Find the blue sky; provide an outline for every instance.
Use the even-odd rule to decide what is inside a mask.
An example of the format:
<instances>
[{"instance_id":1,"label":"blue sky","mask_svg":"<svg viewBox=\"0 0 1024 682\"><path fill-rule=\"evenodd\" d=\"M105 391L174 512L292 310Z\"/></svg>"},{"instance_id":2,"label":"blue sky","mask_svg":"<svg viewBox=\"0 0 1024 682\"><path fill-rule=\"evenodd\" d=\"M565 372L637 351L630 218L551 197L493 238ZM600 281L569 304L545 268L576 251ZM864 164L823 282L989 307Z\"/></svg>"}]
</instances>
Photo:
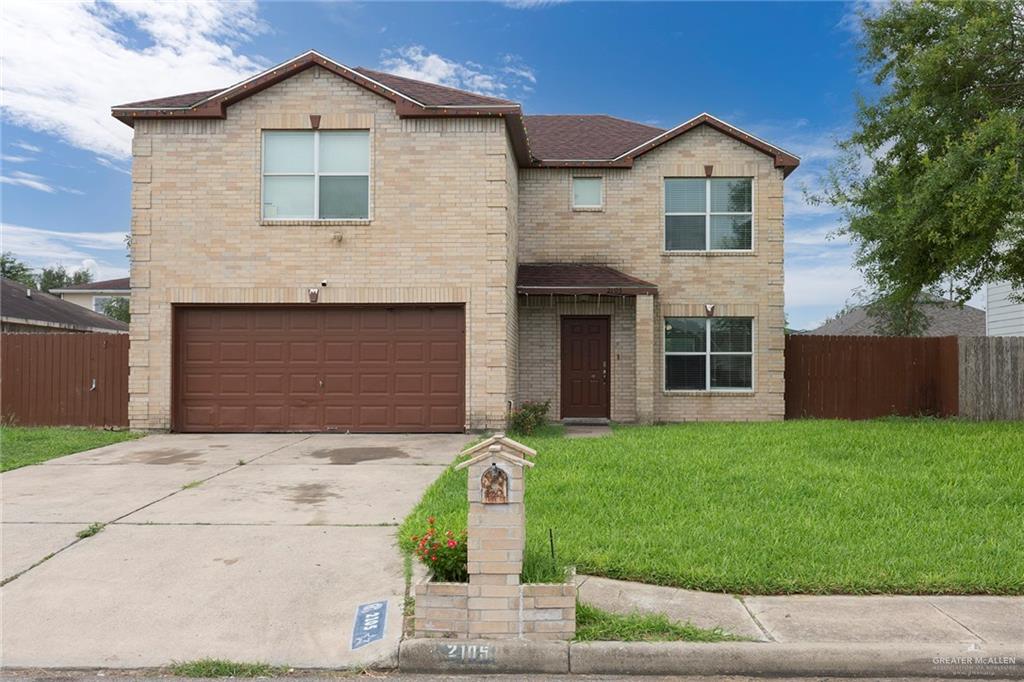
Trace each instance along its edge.
<instances>
[{"instance_id":1,"label":"blue sky","mask_svg":"<svg viewBox=\"0 0 1024 682\"><path fill-rule=\"evenodd\" d=\"M89 266L97 278L124 276L129 268L122 241L129 224L129 129L109 117L110 104L228 85L312 47L345 64L370 66L520 100L527 113L606 113L668 128L705 110L801 156L804 163L788 180L786 228L787 310L792 326L811 327L842 306L861 279L851 265L851 249L845 241L826 237L838 226L838 216L802 200L801 186L814 186L834 154L833 141L851 126L856 92L870 86L858 73L852 5L841 3L535 3L224 3L205 1L153 4L120 2L52 4L17 0L5 5L2 170L3 247L37 266L61 263L71 268Z\"/></svg>"}]
</instances>

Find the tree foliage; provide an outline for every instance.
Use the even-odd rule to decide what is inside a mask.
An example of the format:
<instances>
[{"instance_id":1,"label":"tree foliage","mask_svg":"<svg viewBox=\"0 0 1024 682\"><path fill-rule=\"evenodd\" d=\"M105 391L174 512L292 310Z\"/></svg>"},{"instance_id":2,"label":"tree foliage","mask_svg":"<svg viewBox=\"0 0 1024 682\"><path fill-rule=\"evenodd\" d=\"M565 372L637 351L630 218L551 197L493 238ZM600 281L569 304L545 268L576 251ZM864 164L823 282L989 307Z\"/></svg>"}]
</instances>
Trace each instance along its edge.
<instances>
[{"instance_id":1,"label":"tree foliage","mask_svg":"<svg viewBox=\"0 0 1024 682\"><path fill-rule=\"evenodd\" d=\"M87 269L80 269L70 272L62 265L51 267L47 267L43 268L38 279L38 286L40 290L48 293L55 289L65 288L71 285L82 284L88 283L92 281L92 273Z\"/></svg>"},{"instance_id":2,"label":"tree foliage","mask_svg":"<svg viewBox=\"0 0 1024 682\"><path fill-rule=\"evenodd\" d=\"M2 277L16 281L28 287L34 288L37 286L35 277L30 267L26 264L15 257L13 253L9 252L3 252L0 256L0 274Z\"/></svg>"},{"instance_id":3,"label":"tree foliage","mask_svg":"<svg viewBox=\"0 0 1024 682\"><path fill-rule=\"evenodd\" d=\"M113 297L105 303L102 310L103 314L109 317L126 323L130 323L130 318L129 299L125 297Z\"/></svg>"},{"instance_id":4,"label":"tree foliage","mask_svg":"<svg viewBox=\"0 0 1024 682\"><path fill-rule=\"evenodd\" d=\"M873 291L873 303L897 329L903 320L911 322L918 295L942 282L955 281L954 298L963 303L987 281L1008 280L1018 294L1024 295L1024 9L1024 0L985 2L924 0L915 2L894 2L877 15L863 14L862 63L882 92L876 100L859 102L855 131L839 145L842 152L819 199L843 210L845 228L858 248L857 261Z\"/></svg>"}]
</instances>

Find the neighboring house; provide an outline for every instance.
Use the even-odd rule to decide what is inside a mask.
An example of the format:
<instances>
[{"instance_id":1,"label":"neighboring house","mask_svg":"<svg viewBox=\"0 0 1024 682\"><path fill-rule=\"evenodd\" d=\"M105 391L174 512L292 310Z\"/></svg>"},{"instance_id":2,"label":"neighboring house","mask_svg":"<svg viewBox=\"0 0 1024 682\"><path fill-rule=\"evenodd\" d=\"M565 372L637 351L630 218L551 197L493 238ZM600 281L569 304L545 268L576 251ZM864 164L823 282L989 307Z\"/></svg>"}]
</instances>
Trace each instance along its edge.
<instances>
[{"instance_id":1,"label":"neighboring house","mask_svg":"<svg viewBox=\"0 0 1024 682\"><path fill-rule=\"evenodd\" d=\"M1011 298L1012 290L1008 282L987 283L987 299L985 327L985 334L991 336L1024 336L1024 302L1017 301Z\"/></svg>"},{"instance_id":2,"label":"neighboring house","mask_svg":"<svg viewBox=\"0 0 1024 682\"><path fill-rule=\"evenodd\" d=\"M29 288L19 282L5 278L0 278L0 320L4 332L50 333L59 332L86 332L127 333L128 325L62 300L58 297Z\"/></svg>"},{"instance_id":3,"label":"neighboring house","mask_svg":"<svg viewBox=\"0 0 1024 682\"><path fill-rule=\"evenodd\" d=\"M65 288L51 290L51 293L59 295L62 299L102 314L107 303L114 298L130 298L131 290L129 277L107 280L71 285Z\"/></svg>"},{"instance_id":4,"label":"neighboring house","mask_svg":"<svg viewBox=\"0 0 1024 682\"><path fill-rule=\"evenodd\" d=\"M798 158L705 113L668 130L601 115L524 116L518 103L341 64L311 51L232 87L118 106L112 115L133 127L131 426L192 431L449 431L504 427L509 409L527 400L551 400L553 418L606 418L627 422L782 419L784 414L783 184Z\"/></svg>"},{"instance_id":5,"label":"neighboring house","mask_svg":"<svg viewBox=\"0 0 1024 682\"><path fill-rule=\"evenodd\" d=\"M927 327L921 335L928 337L956 336L961 337L984 336L986 314L984 310L965 305L962 306L946 298L930 297L927 301L920 304L928 323ZM872 317L863 306L858 306L825 323L816 329L800 333L814 335L857 336L878 335L877 320Z\"/></svg>"}]
</instances>

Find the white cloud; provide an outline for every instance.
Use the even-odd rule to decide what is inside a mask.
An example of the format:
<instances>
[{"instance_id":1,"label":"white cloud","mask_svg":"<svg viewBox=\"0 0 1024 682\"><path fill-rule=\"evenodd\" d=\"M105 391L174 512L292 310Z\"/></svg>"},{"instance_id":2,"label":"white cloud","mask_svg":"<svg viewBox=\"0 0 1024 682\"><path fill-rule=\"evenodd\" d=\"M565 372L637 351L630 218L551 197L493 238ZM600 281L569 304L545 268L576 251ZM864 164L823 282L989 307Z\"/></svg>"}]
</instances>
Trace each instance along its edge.
<instances>
[{"instance_id":1,"label":"white cloud","mask_svg":"<svg viewBox=\"0 0 1024 682\"><path fill-rule=\"evenodd\" d=\"M32 189L49 193L63 192L78 195L85 195L82 191L77 189L63 186L50 184L48 180L42 176L22 171L14 171L9 175L0 175L0 183L16 186L23 186Z\"/></svg>"},{"instance_id":2,"label":"white cloud","mask_svg":"<svg viewBox=\"0 0 1024 682\"><path fill-rule=\"evenodd\" d=\"M21 163L31 161L35 158L26 156L10 155L4 154L0 156L0 160L10 163Z\"/></svg>"},{"instance_id":3,"label":"white cloud","mask_svg":"<svg viewBox=\"0 0 1024 682\"><path fill-rule=\"evenodd\" d=\"M569 0L501 0L501 4L512 9L535 9L562 4Z\"/></svg>"},{"instance_id":4,"label":"white cloud","mask_svg":"<svg viewBox=\"0 0 1024 682\"><path fill-rule=\"evenodd\" d=\"M502 67L488 68L472 61L458 62L430 52L421 45L411 45L393 50L384 50L380 60L380 68L397 75L466 90L490 96L503 96L512 88L528 89L528 85L536 82L535 72L516 55L505 55L502 59Z\"/></svg>"},{"instance_id":5,"label":"white cloud","mask_svg":"<svg viewBox=\"0 0 1024 682\"><path fill-rule=\"evenodd\" d=\"M804 306L827 305L839 310L845 302L853 296L856 289L864 285L864 281L860 273L853 268L851 262L840 263L799 265L791 263L786 267L785 286L786 305L795 307Z\"/></svg>"},{"instance_id":6,"label":"white cloud","mask_svg":"<svg viewBox=\"0 0 1024 682\"><path fill-rule=\"evenodd\" d=\"M237 53L238 45L262 30L253 0L220 3L213 0L141 3L125 0L99 3L83 1L52 3L29 0L6 0L4 7L4 54L3 111L11 123L61 137L68 143L106 157L125 158L130 154L131 129L110 117L110 106L122 103L230 85L263 69L264 60ZM14 143L27 151L41 151L32 144ZM47 47L41 57L40 45Z\"/></svg>"},{"instance_id":7,"label":"white cloud","mask_svg":"<svg viewBox=\"0 0 1024 682\"><path fill-rule=\"evenodd\" d=\"M43 177L29 173L19 171L15 171L9 175L4 175L0 176L0 183L16 186L22 186L44 192L49 193L55 193L57 188L47 183Z\"/></svg>"},{"instance_id":8,"label":"white cloud","mask_svg":"<svg viewBox=\"0 0 1024 682\"><path fill-rule=\"evenodd\" d=\"M12 147L13 146L29 152L38 153L42 151L40 147L30 144L24 141L19 141L12 143Z\"/></svg>"},{"instance_id":9,"label":"white cloud","mask_svg":"<svg viewBox=\"0 0 1024 682\"><path fill-rule=\"evenodd\" d=\"M504 66L502 70L506 73L533 84L537 82L536 75L533 69L527 65L519 55L511 54L505 54L502 59Z\"/></svg>"},{"instance_id":10,"label":"white cloud","mask_svg":"<svg viewBox=\"0 0 1024 682\"><path fill-rule=\"evenodd\" d=\"M1 224L0 229L0 243L4 252L9 251L34 268L62 265L71 269L87 268L91 270L97 279L106 279L127 276L129 268L125 243L126 232L117 231L99 232L68 231L54 230L7 224Z\"/></svg>"},{"instance_id":11,"label":"white cloud","mask_svg":"<svg viewBox=\"0 0 1024 682\"><path fill-rule=\"evenodd\" d=\"M116 163L105 157L98 156L94 158L98 164L104 167L126 175L131 175L131 171L116 164Z\"/></svg>"}]
</instances>

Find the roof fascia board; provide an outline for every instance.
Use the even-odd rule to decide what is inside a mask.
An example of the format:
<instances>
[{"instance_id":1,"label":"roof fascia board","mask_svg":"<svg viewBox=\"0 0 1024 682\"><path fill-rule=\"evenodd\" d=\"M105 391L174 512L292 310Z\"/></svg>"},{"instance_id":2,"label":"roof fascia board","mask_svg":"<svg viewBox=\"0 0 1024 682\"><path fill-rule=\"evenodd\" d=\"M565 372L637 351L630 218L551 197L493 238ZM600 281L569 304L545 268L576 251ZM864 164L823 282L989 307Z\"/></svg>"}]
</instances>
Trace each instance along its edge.
<instances>
[{"instance_id":1,"label":"roof fascia board","mask_svg":"<svg viewBox=\"0 0 1024 682\"><path fill-rule=\"evenodd\" d=\"M799 165L800 159L795 155L781 148L775 146L747 132L704 112L660 134L624 153L614 160L621 160L627 158L635 159L682 134L700 125L706 124L724 134L750 146L774 158L776 168L783 168L786 176Z\"/></svg>"}]
</instances>

